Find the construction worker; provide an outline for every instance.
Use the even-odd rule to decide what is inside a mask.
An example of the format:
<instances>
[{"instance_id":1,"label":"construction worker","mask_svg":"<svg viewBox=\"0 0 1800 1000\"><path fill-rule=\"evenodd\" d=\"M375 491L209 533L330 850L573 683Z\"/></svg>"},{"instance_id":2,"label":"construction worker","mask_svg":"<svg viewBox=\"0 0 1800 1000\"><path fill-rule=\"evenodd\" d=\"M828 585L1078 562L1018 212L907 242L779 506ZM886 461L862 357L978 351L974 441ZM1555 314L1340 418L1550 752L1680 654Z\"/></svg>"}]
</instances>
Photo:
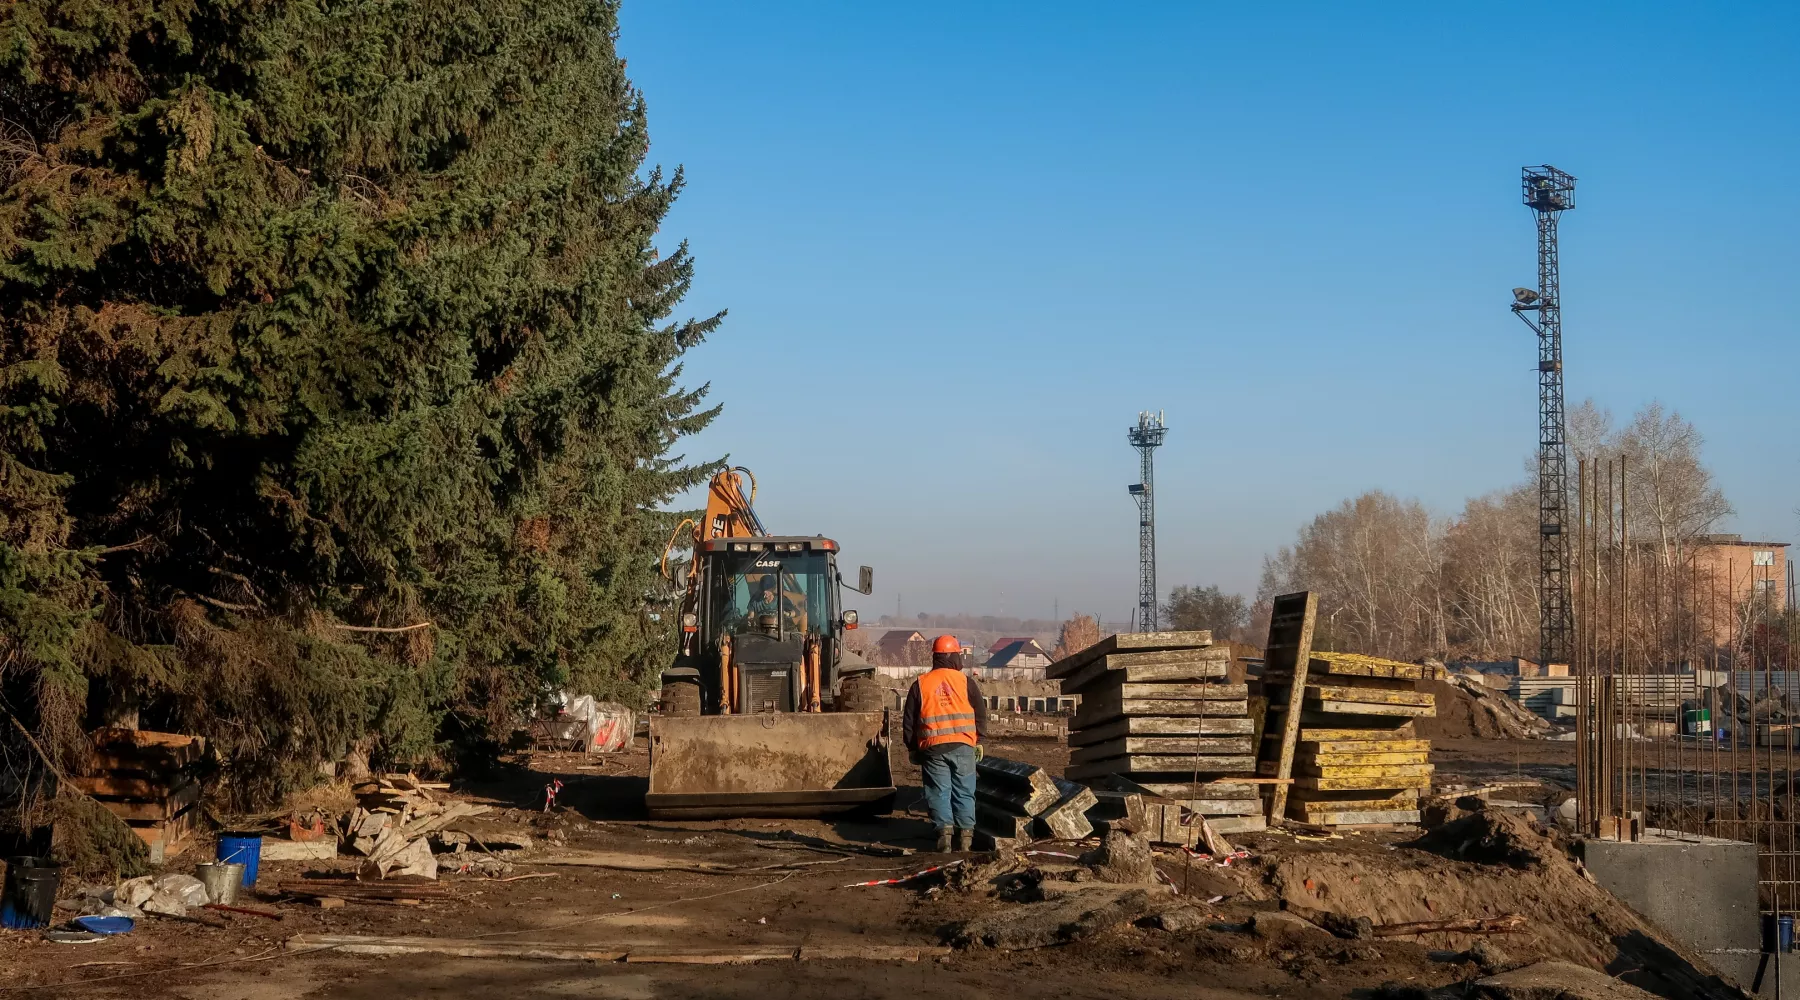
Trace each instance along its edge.
<instances>
[{"instance_id":1,"label":"construction worker","mask_svg":"<svg viewBox=\"0 0 1800 1000\"><path fill-rule=\"evenodd\" d=\"M952 635L941 635L933 642L932 669L919 677L909 691L903 715L903 740L915 763L921 767L929 817L937 833L937 851L950 852L954 830L956 851L971 851L975 821L976 764L981 757L980 739L985 735L987 717L986 702L976 681L964 672L965 662L960 641Z\"/></svg>"}]
</instances>

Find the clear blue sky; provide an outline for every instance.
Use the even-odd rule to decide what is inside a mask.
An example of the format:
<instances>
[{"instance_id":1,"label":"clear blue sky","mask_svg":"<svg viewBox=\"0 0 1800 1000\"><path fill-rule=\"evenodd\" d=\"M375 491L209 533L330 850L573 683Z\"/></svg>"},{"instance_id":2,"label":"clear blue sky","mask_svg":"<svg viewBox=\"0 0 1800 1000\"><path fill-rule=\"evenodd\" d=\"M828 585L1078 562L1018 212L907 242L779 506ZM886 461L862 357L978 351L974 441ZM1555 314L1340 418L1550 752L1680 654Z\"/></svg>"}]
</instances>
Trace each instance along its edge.
<instances>
[{"instance_id":1,"label":"clear blue sky","mask_svg":"<svg viewBox=\"0 0 1800 1000\"><path fill-rule=\"evenodd\" d=\"M1165 409L1171 430L1158 462L1161 579L1253 591L1263 558L1315 514L1370 487L1419 498L1440 512L1522 479L1535 442L1535 339L1507 310L1511 286L1535 283L1532 215L1519 201L1518 168L1547 161L1579 176L1578 208L1562 222L1568 399L1592 397L1621 417L1659 397L1703 430L1709 462L1739 514L1727 530L1800 539L1800 465L1791 430L1800 209L1800 17L1791 5L1324 4L1260 5L625 0L620 47L648 101L655 162L686 167L689 186L663 233L690 242L699 268L688 311L731 310L725 328L688 358L689 383L709 382L724 415L684 450L752 466L765 487L758 506L773 531L829 534L878 574L864 613L929 610L1049 616L1054 603L1120 620L1135 600L1136 515L1124 488L1138 473L1123 433L1140 409Z\"/></svg>"}]
</instances>

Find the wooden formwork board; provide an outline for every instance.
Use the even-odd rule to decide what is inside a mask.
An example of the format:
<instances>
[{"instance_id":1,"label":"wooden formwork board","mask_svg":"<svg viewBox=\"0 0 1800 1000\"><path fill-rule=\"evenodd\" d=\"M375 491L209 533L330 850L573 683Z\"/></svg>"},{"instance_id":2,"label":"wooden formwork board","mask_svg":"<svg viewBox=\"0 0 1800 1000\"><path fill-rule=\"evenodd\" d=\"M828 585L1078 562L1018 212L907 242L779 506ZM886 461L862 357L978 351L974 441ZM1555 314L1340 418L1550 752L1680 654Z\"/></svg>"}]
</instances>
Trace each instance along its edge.
<instances>
[{"instance_id":1,"label":"wooden formwork board","mask_svg":"<svg viewBox=\"0 0 1800 1000\"><path fill-rule=\"evenodd\" d=\"M1313 789L1295 788L1290 801L1290 808L1297 805L1343 810L1366 811L1418 808L1419 789L1347 791L1322 791Z\"/></svg>"},{"instance_id":2,"label":"wooden formwork board","mask_svg":"<svg viewBox=\"0 0 1800 1000\"><path fill-rule=\"evenodd\" d=\"M1359 654L1315 651L1311 653L1310 672L1315 675L1323 674L1349 676L1383 677L1418 681L1426 678L1428 670L1424 666Z\"/></svg>"},{"instance_id":3,"label":"wooden formwork board","mask_svg":"<svg viewBox=\"0 0 1800 1000\"><path fill-rule=\"evenodd\" d=\"M1349 753L1310 753L1302 751L1296 759L1319 766L1362 766L1429 764L1428 752L1399 752L1391 753L1371 752Z\"/></svg>"},{"instance_id":4,"label":"wooden formwork board","mask_svg":"<svg viewBox=\"0 0 1800 1000\"><path fill-rule=\"evenodd\" d=\"M1431 778L1429 774L1412 776L1380 777L1317 777L1307 776L1295 777L1294 788L1324 791L1343 791L1418 789L1429 789Z\"/></svg>"},{"instance_id":5,"label":"wooden formwork board","mask_svg":"<svg viewBox=\"0 0 1800 1000\"><path fill-rule=\"evenodd\" d=\"M1253 721L1247 717L1137 717L1118 718L1092 726L1072 727L1068 740L1070 746L1086 746L1126 736L1143 735L1248 735L1253 734Z\"/></svg>"},{"instance_id":6,"label":"wooden formwork board","mask_svg":"<svg viewBox=\"0 0 1800 1000\"><path fill-rule=\"evenodd\" d=\"M1360 765L1320 765L1302 761L1295 764L1295 775L1303 777L1345 778L1410 778L1430 775L1434 767L1427 763Z\"/></svg>"},{"instance_id":7,"label":"wooden formwork board","mask_svg":"<svg viewBox=\"0 0 1800 1000\"><path fill-rule=\"evenodd\" d=\"M1288 814L1290 818L1313 824L1329 826L1399 824L1417 824L1420 820L1420 811L1416 809L1402 810L1352 810L1332 809L1315 811L1311 810L1298 810L1302 803L1290 803Z\"/></svg>"},{"instance_id":8,"label":"wooden formwork board","mask_svg":"<svg viewBox=\"0 0 1800 1000\"><path fill-rule=\"evenodd\" d=\"M1302 739L1299 748L1300 753L1331 754L1385 753L1428 753L1431 748L1430 740L1404 739L1367 739L1307 740Z\"/></svg>"},{"instance_id":9,"label":"wooden formwork board","mask_svg":"<svg viewBox=\"0 0 1800 1000\"><path fill-rule=\"evenodd\" d=\"M1277 596L1272 603L1268 637L1265 647L1265 685L1285 682L1288 688L1286 699L1269 698L1267 712L1277 717L1280 725L1272 759L1265 750L1265 758L1275 778L1290 779L1301 723L1301 693L1307 679L1312 652L1313 633L1317 609L1317 596L1309 591L1297 593ZM1284 815L1288 786L1280 783L1272 789L1266 818L1273 820Z\"/></svg>"}]
</instances>

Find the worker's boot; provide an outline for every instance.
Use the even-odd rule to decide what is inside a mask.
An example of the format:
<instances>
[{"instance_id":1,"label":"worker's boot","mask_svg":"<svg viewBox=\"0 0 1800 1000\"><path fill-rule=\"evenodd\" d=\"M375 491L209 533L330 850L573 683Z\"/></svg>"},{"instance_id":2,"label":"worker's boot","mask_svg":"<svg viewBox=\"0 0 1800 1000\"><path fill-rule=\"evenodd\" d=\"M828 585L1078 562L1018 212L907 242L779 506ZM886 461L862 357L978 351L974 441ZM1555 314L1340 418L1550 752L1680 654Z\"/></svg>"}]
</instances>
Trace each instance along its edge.
<instances>
[{"instance_id":1,"label":"worker's boot","mask_svg":"<svg viewBox=\"0 0 1800 1000\"><path fill-rule=\"evenodd\" d=\"M940 853L947 853L951 850L952 842L952 829L948 827L938 829L937 834L936 851Z\"/></svg>"},{"instance_id":2,"label":"worker's boot","mask_svg":"<svg viewBox=\"0 0 1800 1000\"><path fill-rule=\"evenodd\" d=\"M972 851L973 829L958 829L955 835L955 850L960 853L968 853Z\"/></svg>"}]
</instances>

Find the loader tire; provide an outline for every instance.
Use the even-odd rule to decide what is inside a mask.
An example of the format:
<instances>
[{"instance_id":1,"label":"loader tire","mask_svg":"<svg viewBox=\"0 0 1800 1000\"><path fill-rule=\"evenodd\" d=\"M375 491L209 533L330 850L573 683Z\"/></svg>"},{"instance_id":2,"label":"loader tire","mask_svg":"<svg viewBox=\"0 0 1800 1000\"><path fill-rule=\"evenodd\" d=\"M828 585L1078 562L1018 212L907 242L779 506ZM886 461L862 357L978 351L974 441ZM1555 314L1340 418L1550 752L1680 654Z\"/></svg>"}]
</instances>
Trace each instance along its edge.
<instances>
[{"instance_id":1,"label":"loader tire","mask_svg":"<svg viewBox=\"0 0 1800 1000\"><path fill-rule=\"evenodd\" d=\"M841 680L839 692L835 703L838 712L881 712L885 707L884 691L873 672L846 676Z\"/></svg>"},{"instance_id":2,"label":"loader tire","mask_svg":"<svg viewBox=\"0 0 1800 1000\"><path fill-rule=\"evenodd\" d=\"M663 684L660 707L662 715L672 717L696 717L701 715L701 698L700 685L692 681L673 681Z\"/></svg>"}]
</instances>

